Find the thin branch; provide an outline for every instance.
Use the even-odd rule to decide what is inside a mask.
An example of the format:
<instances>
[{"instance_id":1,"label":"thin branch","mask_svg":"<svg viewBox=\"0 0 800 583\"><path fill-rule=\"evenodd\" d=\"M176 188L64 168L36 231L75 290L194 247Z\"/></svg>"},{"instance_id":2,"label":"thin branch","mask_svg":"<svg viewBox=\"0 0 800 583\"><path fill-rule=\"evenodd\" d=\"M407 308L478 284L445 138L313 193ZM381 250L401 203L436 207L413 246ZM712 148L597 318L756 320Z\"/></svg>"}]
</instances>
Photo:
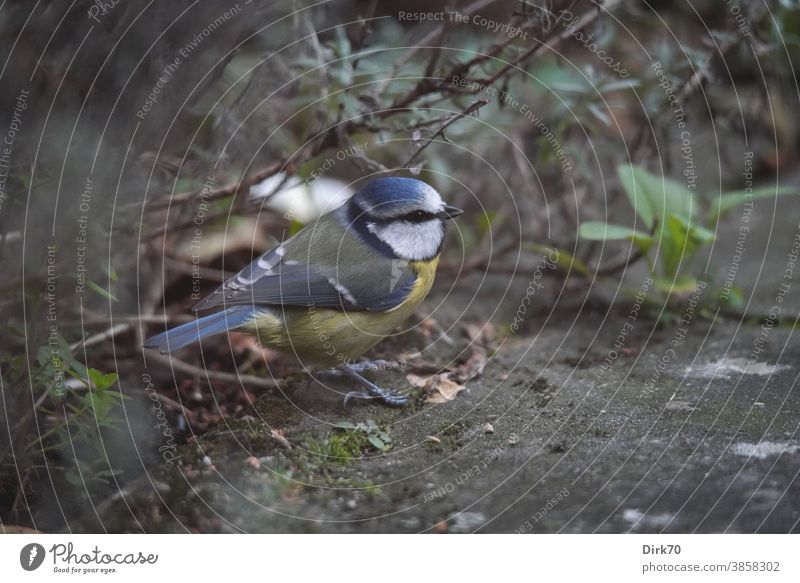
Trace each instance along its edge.
<instances>
[{"instance_id":1,"label":"thin branch","mask_svg":"<svg viewBox=\"0 0 800 583\"><path fill-rule=\"evenodd\" d=\"M422 38L415 46L411 48L395 61L391 75L387 76L385 80L377 85L374 94L379 95L384 91L390 82L398 76L400 70L416 53L425 48L438 37L444 33L445 24L439 24ZM477 0L463 9L462 14L466 16L470 16L474 14L479 10L496 2L498 0Z\"/></svg>"},{"instance_id":2,"label":"thin branch","mask_svg":"<svg viewBox=\"0 0 800 583\"><path fill-rule=\"evenodd\" d=\"M270 389L279 388L284 384L281 380L263 378L251 375L228 373L221 371L214 371L199 367L173 357L169 357L153 352L148 352L147 358L178 371L200 377L205 377L210 381L216 381L240 384Z\"/></svg>"},{"instance_id":3,"label":"thin branch","mask_svg":"<svg viewBox=\"0 0 800 583\"><path fill-rule=\"evenodd\" d=\"M131 328L131 322L124 322L115 325L104 331L90 336L83 340L77 342L70 345L70 350L73 352L78 349L84 347L89 347L93 346L127 331Z\"/></svg>"},{"instance_id":4,"label":"thin branch","mask_svg":"<svg viewBox=\"0 0 800 583\"><path fill-rule=\"evenodd\" d=\"M626 257L621 261L601 267L599 266L594 270L594 274L598 276L612 275L627 268L630 265L640 260L644 255L642 251L637 249L634 253L628 253Z\"/></svg>"},{"instance_id":5,"label":"thin branch","mask_svg":"<svg viewBox=\"0 0 800 583\"><path fill-rule=\"evenodd\" d=\"M203 197L206 202L210 202L236 193L268 178L285 168L287 162L280 160L240 180L212 190ZM167 196L156 199L150 205L150 210L162 209L170 206L184 203L195 199L203 194L203 190L189 191L175 194L171 196Z\"/></svg>"},{"instance_id":6,"label":"thin branch","mask_svg":"<svg viewBox=\"0 0 800 583\"><path fill-rule=\"evenodd\" d=\"M359 53L364 46L367 39L372 32L371 24L374 17L377 4L377 0L372 0L365 15L361 20L358 32L350 52ZM357 69L360 58L360 56L354 59L352 63L353 70Z\"/></svg>"},{"instance_id":7,"label":"thin branch","mask_svg":"<svg viewBox=\"0 0 800 583\"><path fill-rule=\"evenodd\" d=\"M473 113L479 110L484 106L489 103L489 99L479 99L471 104L461 112L453 114L426 142L419 147L416 151L401 167L406 168L410 168L423 151L439 136L444 137L445 130L456 121Z\"/></svg>"}]
</instances>

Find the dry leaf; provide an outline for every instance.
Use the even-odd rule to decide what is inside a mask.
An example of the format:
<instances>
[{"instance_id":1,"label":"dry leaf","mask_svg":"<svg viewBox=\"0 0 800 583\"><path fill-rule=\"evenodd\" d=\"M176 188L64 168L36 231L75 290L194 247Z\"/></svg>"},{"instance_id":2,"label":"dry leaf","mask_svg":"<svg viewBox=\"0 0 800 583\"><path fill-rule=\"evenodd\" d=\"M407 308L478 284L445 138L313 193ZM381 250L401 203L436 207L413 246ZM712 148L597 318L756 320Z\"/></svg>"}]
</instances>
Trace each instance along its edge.
<instances>
[{"instance_id":1,"label":"dry leaf","mask_svg":"<svg viewBox=\"0 0 800 583\"><path fill-rule=\"evenodd\" d=\"M427 440L432 442L435 443L441 443L441 439L435 436L428 435L426 438Z\"/></svg>"},{"instance_id":2,"label":"dry leaf","mask_svg":"<svg viewBox=\"0 0 800 583\"><path fill-rule=\"evenodd\" d=\"M277 441L281 446L288 450L292 449L290 442L285 438L283 430L279 429L272 429L271 433L271 437Z\"/></svg>"},{"instance_id":3,"label":"dry leaf","mask_svg":"<svg viewBox=\"0 0 800 583\"><path fill-rule=\"evenodd\" d=\"M465 362L458 366L455 372L455 377L458 381L463 382L481 376L488 361L488 355L494 335L494 328L488 321L481 326L474 324L468 324L464 327L464 331L470 342L470 355Z\"/></svg>"},{"instance_id":4,"label":"dry leaf","mask_svg":"<svg viewBox=\"0 0 800 583\"><path fill-rule=\"evenodd\" d=\"M426 402L436 404L452 401L466 387L457 383L450 379L445 375L435 375L427 377L413 374L408 374L406 378L412 386L421 387L427 395Z\"/></svg>"}]
</instances>

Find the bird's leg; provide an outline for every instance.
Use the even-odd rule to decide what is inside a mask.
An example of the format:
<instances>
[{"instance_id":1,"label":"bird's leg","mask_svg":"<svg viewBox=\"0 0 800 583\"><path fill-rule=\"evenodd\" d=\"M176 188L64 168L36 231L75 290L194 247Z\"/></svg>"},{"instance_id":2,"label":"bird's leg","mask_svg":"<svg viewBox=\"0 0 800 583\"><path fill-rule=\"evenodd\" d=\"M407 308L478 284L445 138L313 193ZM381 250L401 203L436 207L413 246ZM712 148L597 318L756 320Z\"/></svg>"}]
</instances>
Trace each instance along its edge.
<instances>
[{"instance_id":1,"label":"bird's leg","mask_svg":"<svg viewBox=\"0 0 800 583\"><path fill-rule=\"evenodd\" d=\"M401 407L407 404L408 397L393 391L388 391L379 387L359 374L351 365L344 365L341 369L343 373L360 384L366 390L350 392L346 395L344 401L345 407L351 398L369 399L373 399L385 405L395 407Z\"/></svg>"}]
</instances>

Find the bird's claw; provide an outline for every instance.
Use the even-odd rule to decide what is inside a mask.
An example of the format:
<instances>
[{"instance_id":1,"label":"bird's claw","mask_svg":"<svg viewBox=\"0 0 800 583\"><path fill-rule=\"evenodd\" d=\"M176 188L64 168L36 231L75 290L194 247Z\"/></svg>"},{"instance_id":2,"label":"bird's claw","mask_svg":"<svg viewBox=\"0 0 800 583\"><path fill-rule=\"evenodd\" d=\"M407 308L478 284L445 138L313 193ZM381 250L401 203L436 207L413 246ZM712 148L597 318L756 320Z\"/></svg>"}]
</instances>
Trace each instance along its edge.
<instances>
[{"instance_id":1,"label":"bird's claw","mask_svg":"<svg viewBox=\"0 0 800 583\"><path fill-rule=\"evenodd\" d=\"M344 366L341 370L362 386L364 390L360 391L350 392L345 396L344 405L346 406L350 399L355 398L372 399L384 405L392 407L401 407L406 405L410 401L408 397L397 392L384 390L362 376L350 366Z\"/></svg>"},{"instance_id":2,"label":"bird's claw","mask_svg":"<svg viewBox=\"0 0 800 583\"><path fill-rule=\"evenodd\" d=\"M375 397L370 395L365 391L349 391L345 396L343 401L343 405L346 409L351 399L373 400Z\"/></svg>"},{"instance_id":3,"label":"bird's claw","mask_svg":"<svg viewBox=\"0 0 800 583\"><path fill-rule=\"evenodd\" d=\"M363 390L365 391L352 391L347 393L344 398L343 405L346 408L352 399L369 400L376 401L384 405L394 407L404 407L408 402L409 398L406 396L394 391L381 390L378 392Z\"/></svg>"}]
</instances>

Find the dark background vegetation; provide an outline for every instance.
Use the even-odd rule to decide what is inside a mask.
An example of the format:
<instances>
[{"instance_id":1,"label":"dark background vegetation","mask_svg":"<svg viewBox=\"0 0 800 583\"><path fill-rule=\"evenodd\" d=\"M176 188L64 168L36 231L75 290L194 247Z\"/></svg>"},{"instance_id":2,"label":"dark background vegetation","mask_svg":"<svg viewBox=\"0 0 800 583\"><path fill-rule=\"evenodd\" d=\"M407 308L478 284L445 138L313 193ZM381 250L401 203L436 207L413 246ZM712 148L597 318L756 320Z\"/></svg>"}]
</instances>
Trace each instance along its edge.
<instances>
[{"instance_id":1,"label":"dark background vegetation","mask_svg":"<svg viewBox=\"0 0 800 583\"><path fill-rule=\"evenodd\" d=\"M672 323L700 279L711 286L703 301L704 312L760 323L770 308L754 294L759 278L744 270L730 293L720 296L732 246L714 245L714 235L723 224L738 224L738 215L716 215L722 193L743 192L748 171L773 217L754 237L767 238L791 205L798 144L796 64L800 31L800 6L795 2L679 1L630 2L550 1L399 2L340 0L325 2L119 2L116 6L76 2L6 2L0 10L0 140L15 128L0 212L0 364L3 414L0 418L0 508L1 523L45 530L159 530L158 522L102 514L122 498L130 503L132 485L148 481L157 493L166 458L246 416L253 403L271 395L276 409L292 368L242 338L181 352L173 360L141 353L142 338L190 317L193 267L191 241L199 212L203 219L203 249L195 265L203 293L299 225L248 194L250 186L272 176L310 179L331 157L337 160L324 175L355 186L381 172L420 177L467 211L446 247L437 290L471 297L469 315L445 325L461 343L460 327L493 321L496 344L511 328L522 295L546 249L559 249L559 264L542 275L557 282L554 293L538 295L530 309L539 314L612 314L615 302L629 300L648 272L658 280L645 311L658 326ZM631 164L666 187L691 185L692 208L671 267L660 262L675 242L661 232L675 201L667 196L652 225L642 218L617 170ZM316 457L352 457L382 441L382 429L364 425L352 432L358 443L329 441L303 461L287 455L279 471L314 483L324 471L311 461ZM447 11L519 27L515 38L473 22L414 22L398 14ZM663 79L668 79L691 134L691 174L674 107L668 100ZM581 223L613 223L639 232L615 237L581 230ZM430 337L416 330L393 342L398 350L425 346ZM199 531L219 529L183 508L179 522ZM205 462L201 454L182 475L184 493ZM160 76L166 79L149 111L139 116ZM195 40L196 45L166 77L167 66ZM230 9L233 13L204 37L201 32ZM272 430L262 447L274 447L284 437ZM614 61L605 62L589 47L594 41ZM527 320L522 335L536 331Z\"/></svg>"}]
</instances>

